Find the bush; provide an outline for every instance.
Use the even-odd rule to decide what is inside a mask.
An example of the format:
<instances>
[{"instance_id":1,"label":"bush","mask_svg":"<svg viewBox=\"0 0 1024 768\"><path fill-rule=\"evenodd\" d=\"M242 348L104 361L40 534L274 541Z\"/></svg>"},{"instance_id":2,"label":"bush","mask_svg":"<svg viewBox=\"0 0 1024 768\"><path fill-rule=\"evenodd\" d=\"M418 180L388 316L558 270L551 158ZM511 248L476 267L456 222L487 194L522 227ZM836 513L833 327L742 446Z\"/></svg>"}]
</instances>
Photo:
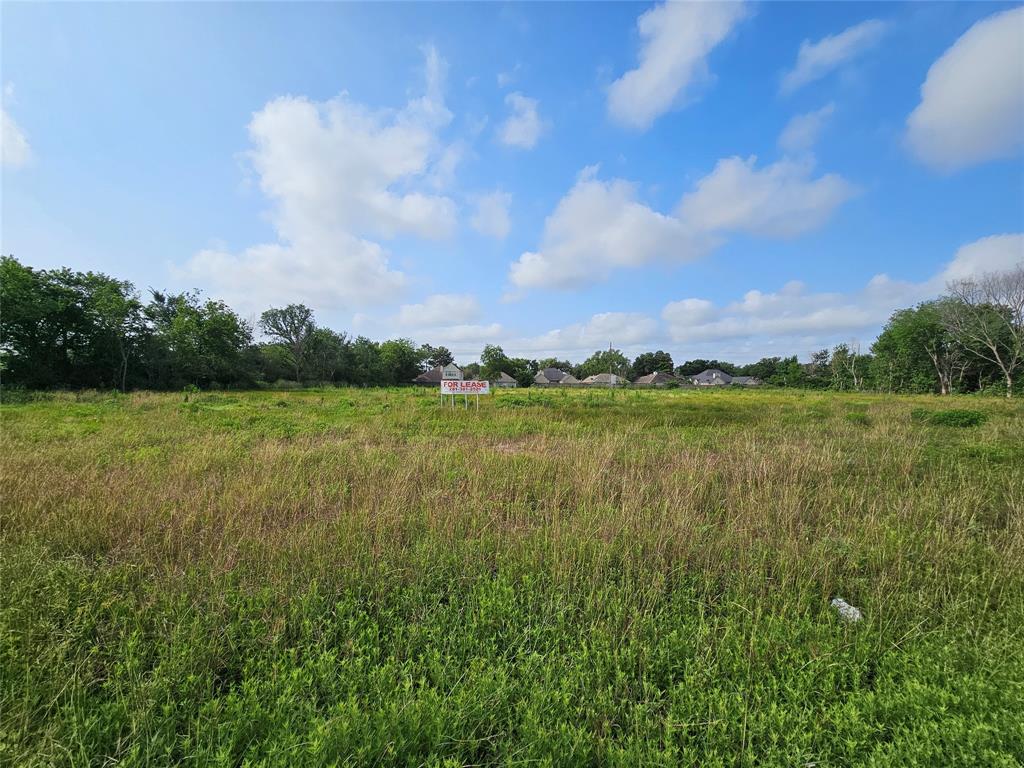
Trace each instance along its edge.
<instances>
[{"instance_id":1,"label":"bush","mask_svg":"<svg viewBox=\"0 0 1024 768\"><path fill-rule=\"evenodd\" d=\"M987 418L986 414L975 410L965 409L951 409L932 412L922 408L912 410L911 417L914 422L929 424L933 426L964 427L978 426L984 423Z\"/></svg>"}]
</instances>

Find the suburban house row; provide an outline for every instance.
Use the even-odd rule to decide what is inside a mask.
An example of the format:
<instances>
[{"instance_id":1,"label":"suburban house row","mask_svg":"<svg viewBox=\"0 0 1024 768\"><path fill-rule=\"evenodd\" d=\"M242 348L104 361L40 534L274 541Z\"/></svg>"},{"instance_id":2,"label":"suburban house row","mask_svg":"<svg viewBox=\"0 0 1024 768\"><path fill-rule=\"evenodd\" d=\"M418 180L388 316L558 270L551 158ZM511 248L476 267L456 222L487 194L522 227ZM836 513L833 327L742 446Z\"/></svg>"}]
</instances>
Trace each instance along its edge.
<instances>
[{"instance_id":1,"label":"suburban house row","mask_svg":"<svg viewBox=\"0 0 1024 768\"><path fill-rule=\"evenodd\" d=\"M613 373L602 373L589 376L581 380L557 368L544 368L533 377L533 386L544 387L608 387L625 386L654 387L757 386L761 384L761 380L751 376L732 376L718 369L708 369L694 376L678 376L674 374L658 371L638 378L633 381ZM463 380L462 370L453 363L444 366L438 366L416 377L412 382L421 385L439 385L442 380ZM518 386L517 380L506 372L502 372L490 382L497 388L514 388Z\"/></svg>"}]
</instances>

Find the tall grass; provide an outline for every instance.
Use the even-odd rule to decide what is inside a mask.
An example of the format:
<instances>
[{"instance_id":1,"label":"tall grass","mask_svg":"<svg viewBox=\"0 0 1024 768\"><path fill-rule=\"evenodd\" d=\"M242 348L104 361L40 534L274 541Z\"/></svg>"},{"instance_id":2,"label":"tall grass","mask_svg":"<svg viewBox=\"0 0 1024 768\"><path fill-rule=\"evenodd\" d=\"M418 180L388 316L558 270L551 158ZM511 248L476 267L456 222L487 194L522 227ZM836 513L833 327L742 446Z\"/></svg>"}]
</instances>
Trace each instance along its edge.
<instances>
[{"instance_id":1,"label":"tall grass","mask_svg":"<svg viewBox=\"0 0 1024 768\"><path fill-rule=\"evenodd\" d=\"M411 390L327 390L193 395L61 395L2 407L2 605L0 614L0 760L21 765L600 765L1017 765L1024 757L1024 527L1024 411L1001 401L773 392L505 391L484 402L480 412L442 409L434 392ZM962 427L926 417L951 403L985 414ZM838 594L865 612L860 624L840 623L827 603Z\"/></svg>"}]
</instances>

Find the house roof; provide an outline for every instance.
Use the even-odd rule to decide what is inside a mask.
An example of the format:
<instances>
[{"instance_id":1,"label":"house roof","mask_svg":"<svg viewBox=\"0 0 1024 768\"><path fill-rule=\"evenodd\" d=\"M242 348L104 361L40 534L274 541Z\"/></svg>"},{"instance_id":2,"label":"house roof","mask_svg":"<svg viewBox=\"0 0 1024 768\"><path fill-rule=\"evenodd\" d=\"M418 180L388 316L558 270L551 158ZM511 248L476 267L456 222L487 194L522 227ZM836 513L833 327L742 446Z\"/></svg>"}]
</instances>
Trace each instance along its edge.
<instances>
[{"instance_id":1,"label":"house roof","mask_svg":"<svg viewBox=\"0 0 1024 768\"><path fill-rule=\"evenodd\" d=\"M413 381L416 383L440 383L442 380L442 368L439 366L417 376Z\"/></svg>"},{"instance_id":2,"label":"house roof","mask_svg":"<svg viewBox=\"0 0 1024 768\"><path fill-rule=\"evenodd\" d=\"M535 383L560 383L570 375L556 368L550 367L538 372L534 378ZM565 383L572 383L576 381L574 378L572 382Z\"/></svg>"},{"instance_id":3,"label":"house roof","mask_svg":"<svg viewBox=\"0 0 1024 768\"><path fill-rule=\"evenodd\" d=\"M661 371L657 371L638 378L633 382L636 384L665 384L673 382L678 382L678 380L674 375Z\"/></svg>"},{"instance_id":4,"label":"house roof","mask_svg":"<svg viewBox=\"0 0 1024 768\"><path fill-rule=\"evenodd\" d=\"M497 382L508 383L515 383L517 380L506 372L502 371L496 379Z\"/></svg>"},{"instance_id":5,"label":"house roof","mask_svg":"<svg viewBox=\"0 0 1024 768\"><path fill-rule=\"evenodd\" d=\"M577 378L570 374L566 373L558 383L565 384L576 384L581 382Z\"/></svg>"},{"instance_id":6,"label":"house roof","mask_svg":"<svg viewBox=\"0 0 1024 768\"><path fill-rule=\"evenodd\" d=\"M730 383L733 377L719 369L708 369L693 377L694 381L710 382L716 380L720 380L726 383Z\"/></svg>"},{"instance_id":7,"label":"house roof","mask_svg":"<svg viewBox=\"0 0 1024 768\"><path fill-rule=\"evenodd\" d=\"M616 384L624 382L625 379L615 374L607 373L599 373L587 377L581 382L587 384Z\"/></svg>"}]
</instances>

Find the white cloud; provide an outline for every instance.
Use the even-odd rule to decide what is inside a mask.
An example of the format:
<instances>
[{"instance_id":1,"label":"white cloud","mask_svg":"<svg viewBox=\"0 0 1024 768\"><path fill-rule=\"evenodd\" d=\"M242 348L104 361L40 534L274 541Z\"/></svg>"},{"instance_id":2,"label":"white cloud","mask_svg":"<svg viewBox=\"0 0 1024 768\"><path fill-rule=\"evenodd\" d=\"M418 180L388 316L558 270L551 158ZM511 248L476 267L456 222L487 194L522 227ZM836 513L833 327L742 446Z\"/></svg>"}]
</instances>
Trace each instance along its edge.
<instances>
[{"instance_id":1,"label":"white cloud","mask_svg":"<svg viewBox=\"0 0 1024 768\"><path fill-rule=\"evenodd\" d=\"M402 325L408 327L434 327L466 324L476 321L480 314L480 305L475 296L467 294L433 294L425 299L423 303L402 305L399 311L397 321Z\"/></svg>"},{"instance_id":2,"label":"white cloud","mask_svg":"<svg viewBox=\"0 0 1024 768\"><path fill-rule=\"evenodd\" d=\"M512 197L510 193L498 190L481 196L476 199L476 210L470 220L470 225L480 233L500 240L507 236L511 227L509 212Z\"/></svg>"},{"instance_id":3,"label":"white cloud","mask_svg":"<svg viewBox=\"0 0 1024 768\"><path fill-rule=\"evenodd\" d=\"M660 116L674 107L682 106L693 99L695 87L709 79L706 57L747 14L746 5L736 2L666 2L642 14L636 22L642 42L638 67L627 72L610 86L608 94L608 111L612 118L623 125L637 129L646 129Z\"/></svg>"},{"instance_id":4,"label":"white cloud","mask_svg":"<svg viewBox=\"0 0 1024 768\"><path fill-rule=\"evenodd\" d=\"M1014 154L1024 142L1024 7L1017 7L991 16L975 24L948 49L931 67L921 88L921 102L907 119L907 140L912 151L922 162L935 169L947 172Z\"/></svg>"},{"instance_id":5,"label":"white cloud","mask_svg":"<svg viewBox=\"0 0 1024 768\"><path fill-rule=\"evenodd\" d=\"M795 67L783 76L779 90L784 94L790 93L807 84L823 77L854 58L878 42L887 30L888 26L885 22L878 20L867 20L851 27L840 33L826 37L814 43L805 39L800 46Z\"/></svg>"},{"instance_id":6,"label":"white cloud","mask_svg":"<svg viewBox=\"0 0 1024 768\"><path fill-rule=\"evenodd\" d=\"M503 325L497 323L489 324L461 324L449 326L440 326L431 331L432 337L439 340L442 345L452 345L456 344L467 345L475 343L488 343L500 339L504 333Z\"/></svg>"},{"instance_id":7,"label":"white cloud","mask_svg":"<svg viewBox=\"0 0 1024 768\"><path fill-rule=\"evenodd\" d=\"M596 168L588 168L581 173L575 185L546 220L540 251L523 253L510 269L510 280L518 288L550 287L568 288L605 278L614 267L636 266L657 260L692 260L703 252L678 219L657 212L637 201L635 185L620 179L605 182L595 178Z\"/></svg>"},{"instance_id":8,"label":"white cloud","mask_svg":"<svg viewBox=\"0 0 1024 768\"><path fill-rule=\"evenodd\" d=\"M1024 263L1024 234L1001 234L987 237L963 246L957 252L954 258L938 276L933 287L939 291L949 281L979 276L986 273L1004 271Z\"/></svg>"},{"instance_id":9,"label":"white cloud","mask_svg":"<svg viewBox=\"0 0 1024 768\"><path fill-rule=\"evenodd\" d=\"M262 191L272 202L271 218L279 239L277 243L257 245L235 254L217 250L200 251L184 266L187 275L210 283L226 298L252 310L280 301L307 301L322 310L356 306L395 298L405 283L404 275L390 266L388 254L380 244L370 239L406 235L435 239L450 236L456 224L456 206L450 198L423 190L436 185L437 175L452 167L437 134L452 118L441 97L444 63L433 48L425 50L425 92L398 110L375 110L352 101L345 94L321 103L291 96L274 99L253 115L248 131L254 148L248 153Z\"/></svg>"},{"instance_id":10,"label":"white cloud","mask_svg":"<svg viewBox=\"0 0 1024 768\"><path fill-rule=\"evenodd\" d=\"M587 321L552 330L538 336L511 340L508 346L518 352L536 354L543 356L568 354L584 351L588 353L612 345L617 348L628 347L650 341L658 334L658 323L653 317L640 313L610 312L595 314Z\"/></svg>"},{"instance_id":11,"label":"white cloud","mask_svg":"<svg viewBox=\"0 0 1024 768\"><path fill-rule=\"evenodd\" d=\"M719 161L713 171L698 182L695 191L684 197L679 208L680 217L691 227L717 232L740 231L757 236L791 238L817 228L824 224L838 206L856 194L856 188L837 174L828 174L812 179L813 164L809 159L798 161L785 158L761 169L756 169L756 158L731 157Z\"/></svg>"},{"instance_id":12,"label":"white cloud","mask_svg":"<svg viewBox=\"0 0 1024 768\"><path fill-rule=\"evenodd\" d=\"M800 154L810 151L814 146L825 124L834 113L835 109L834 103L829 103L818 110L794 116L784 128L778 140L779 147L785 152L791 154Z\"/></svg>"},{"instance_id":13,"label":"white cloud","mask_svg":"<svg viewBox=\"0 0 1024 768\"><path fill-rule=\"evenodd\" d=\"M18 168L27 165L32 159L32 151L26 136L24 132L11 116L4 109L0 109L0 164L13 168Z\"/></svg>"},{"instance_id":14,"label":"white cloud","mask_svg":"<svg viewBox=\"0 0 1024 768\"><path fill-rule=\"evenodd\" d=\"M544 124L538 113L538 100L527 97L517 91L506 96L505 103L509 106L511 113L498 129L498 138L504 145L528 149L534 148L544 130Z\"/></svg>"},{"instance_id":15,"label":"white cloud","mask_svg":"<svg viewBox=\"0 0 1024 768\"><path fill-rule=\"evenodd\" d=\"M779 348L783 355L806 351L863 334L873 336L878 327L884 324L894 311L940 295L948 280L1006 269L1024 261L1024 234L1009 234L984 238L961 247L950 262L929 279L918 283L895 280L884 274L875 275L861 288L848 292L810 292L801 282L790 282L777 292L748 291L740 300L718 307L704 299L692 298L670 303L661 311L667 333L674 342L692 344L713 344L741 339L754 341L753 348Z\"/></svg>"},{"instance_id":16,"label":"white cloud","mask_svg":"<svg viewBox=\"0 0 1024 768\"><path fill-rule=\"evenodd\" d=\"M674 215L659 213L638 200L634 184L618 178L607 182L596 178L596 167L584 169L574 185L546 220L539 250L524 253L510 267L509 279L515 288L572 288L607 278L615 268L640 266L658 261L681 263L702 257L720 243L728 232L742 232L761 237L791 238L822 226L838 206L858 192L854 186L833 173L813 178L813 157L798 161L784 159L758 170L755 157L744 160L735 157L721 160L710 174L699 180L694 191L683 197Z\"/></svg>"}]
</instances>

